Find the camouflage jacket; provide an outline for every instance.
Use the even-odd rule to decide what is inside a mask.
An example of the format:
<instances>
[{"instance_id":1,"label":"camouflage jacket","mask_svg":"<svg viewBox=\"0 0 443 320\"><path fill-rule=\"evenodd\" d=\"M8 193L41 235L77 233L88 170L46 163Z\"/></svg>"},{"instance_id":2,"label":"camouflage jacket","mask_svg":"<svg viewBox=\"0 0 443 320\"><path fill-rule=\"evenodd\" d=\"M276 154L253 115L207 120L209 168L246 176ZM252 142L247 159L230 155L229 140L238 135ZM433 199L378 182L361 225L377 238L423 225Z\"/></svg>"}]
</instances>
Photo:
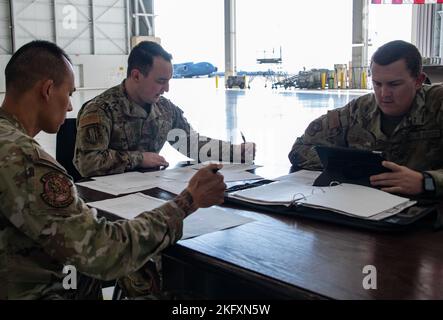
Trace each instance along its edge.
<instances>
[{"instance_id":1,"label":"camouflage jacket","mask_svg":"<svg viewBox=\"0 0 443 320\"><path fill-rule=\"evenodd\" d=\"M321 169L321 164L314 148L315 145L323 145L349 147L371 150L383 151L388 160L418 171L427 171L433 176L437 190L437 196L443 196L443 86L438 84L433 86L424 86L417 94L410 111L404 117L389 137L381 131L381 114L373 93L365 95L354 100L344 107L330 111L326 114L315 120L309 125L303 136L297 138L289 154L289 158L292 164L307 169Z\"/></svg>"},{"instance_id":2,"label":"camouflage jacket","mask_svg":"<svg viewBox=\"0 0 443 320\"><path fill-rule=\"evenodd\" d=\"M231 160L232 148L231 143L199 136L192 128L183 115L183 111L163 96L157 103L152 104L149 115L145 109L127 98L123 81L123 83L108 90L84 105L79 112L77 119L77 133L74 160L75 166L83 177L88 177L96 175L113 174L133 170L140 166L143 160L142 152L153 152L158 153L162 148L165 142L169 141L172 146L187 156L196 159L204 146L217 146L208 152L217 152L211 156L211 160ZM180 138L173 133L180 132Z\"/></svg>"},{"instance_id":3,"label":"camouflage jacket","mask_svg":"<svg viewBox=\"0 0 443 320\"><path fill-rule=\"evenodd\" d=\"M63 267L68 265L73 266L83 275L102 280L116 279L137 270L147 262L150 257L181 238L184 217L190 212L189 203L184 195L180 195L175 199L152 211L143 213L133 220L121 220L112 222L96 217L96 210L88 208L78 196L75 186L64 169L31 138L17 120L0 109L0 299L67 298L69 293L63 288L62 279L67 275L63 273Z\"/></svg>"}]
</instances>

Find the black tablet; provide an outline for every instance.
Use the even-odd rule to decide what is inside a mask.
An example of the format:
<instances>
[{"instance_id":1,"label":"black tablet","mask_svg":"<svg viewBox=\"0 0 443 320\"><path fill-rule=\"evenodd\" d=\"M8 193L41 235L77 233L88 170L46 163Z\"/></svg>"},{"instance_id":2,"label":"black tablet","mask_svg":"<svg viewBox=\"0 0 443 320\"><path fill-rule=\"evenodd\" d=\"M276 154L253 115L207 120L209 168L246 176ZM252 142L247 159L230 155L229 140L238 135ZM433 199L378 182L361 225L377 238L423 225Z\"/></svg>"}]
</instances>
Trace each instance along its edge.
<instances>
[{"instance_id":1,"label":"black tablet","mask_svg":"<svg viewBox=\"0 0 443 320\"><path fill-rule=\"evenodd\" d=\"M382 166L382 163L385 159L382 152L351 148L320 146L315 146L316 150L319 157L324 168L322 174L318 177L314 183L315 186L328 186L332 183L350 183L370 186L369 177L378 174L385 172L389 172L390 170Z\"/></svg>"}]
</instances>

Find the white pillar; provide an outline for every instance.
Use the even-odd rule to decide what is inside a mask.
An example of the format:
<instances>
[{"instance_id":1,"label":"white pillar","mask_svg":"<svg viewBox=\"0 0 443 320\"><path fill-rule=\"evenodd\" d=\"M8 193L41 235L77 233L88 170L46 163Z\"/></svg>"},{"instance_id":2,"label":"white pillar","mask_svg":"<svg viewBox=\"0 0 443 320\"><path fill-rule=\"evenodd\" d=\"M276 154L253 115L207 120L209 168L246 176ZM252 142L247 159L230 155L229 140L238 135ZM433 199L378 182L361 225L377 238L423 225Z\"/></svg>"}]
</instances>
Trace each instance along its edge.
<instances>
[{"instance_id":1,"label":"white pillar","mask_svg":"<svg viewBox=\"0 0 443 320\"><path fill-rule=\"evenodd\" d=\"M236 0L224 0L225 32L225 82L229 75L236 75Z\"/></svg>"},{"instance_id":2,"label":"white pillar","mask_svg":"<svg viewBox=\"0 0 443 320\"><path fill-rule=\"evenodd\" d=\"M352 82L350 85L353 88L362 88L362 76L367 75L368 59L368 39L369 17L369 0L353 0L353 14L352 37L352 69L350 70Z\"/></svg>"},{"instance_id":3,"label":"white pillar","mask_svg":"<svg viewBox=\"0 0 443 320\"><path fill-rule=\"evenodd\" d=\"M436 8L435 4L426 4L422 5L417 5L413 6L412 37L412 43L418 48L421 53L423 57L430 57L433 55L432 48L432 44L434 28L434 23Z\"/></svg>"},{"instance_id":4,"label":"white pillar","mask_svg":"<svg viewBox=\"0 0 443 320\"><path fill-rule=\"evenodd\" d=\"M443 11L438 11L438 15L439 14L441 19L440 24L440 33L439 50L439 57L442 58L443 58L443 25Z\"/></svg>"}]
</instances>

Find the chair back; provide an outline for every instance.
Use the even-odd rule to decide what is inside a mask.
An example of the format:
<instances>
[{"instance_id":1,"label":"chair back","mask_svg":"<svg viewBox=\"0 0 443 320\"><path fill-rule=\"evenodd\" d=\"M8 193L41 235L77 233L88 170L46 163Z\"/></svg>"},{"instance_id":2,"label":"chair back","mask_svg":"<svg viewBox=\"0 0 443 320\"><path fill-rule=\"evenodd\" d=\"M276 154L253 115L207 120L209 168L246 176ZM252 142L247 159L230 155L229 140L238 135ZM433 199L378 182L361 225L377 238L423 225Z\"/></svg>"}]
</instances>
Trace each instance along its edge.
<instances>
[{"instance_id":1,"label":"chair back","mask_svg":"<svg viewBox=\"0 0 443 320\"><path fill-rule=\"evenodd\" d=\"M75 182L81 179L82 177L75 167L73 163L74 152L76 139L77 130L76 125L76 118L67 118L57 133L56 140L56 159L67 171L69 175L71 175L74 181Z\"/></svg>"}]
</instances>

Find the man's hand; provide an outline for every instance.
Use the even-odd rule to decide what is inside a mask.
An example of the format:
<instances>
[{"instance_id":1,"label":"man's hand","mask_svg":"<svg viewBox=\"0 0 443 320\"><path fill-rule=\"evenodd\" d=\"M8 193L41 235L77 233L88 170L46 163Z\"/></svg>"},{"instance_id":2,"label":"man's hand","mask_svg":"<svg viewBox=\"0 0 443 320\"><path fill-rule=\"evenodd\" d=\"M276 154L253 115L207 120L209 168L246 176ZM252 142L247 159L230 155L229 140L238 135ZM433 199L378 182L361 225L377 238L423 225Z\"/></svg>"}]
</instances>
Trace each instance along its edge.
<instances>
[{"instance_id":1,"label":"man's hand","mask_svg":"<svg viewBox=\"0 0 443 320\"><path fill-rule=\"evenodd\" d=\"M143 155L143 161L141 167L143 168L168 167L169 163L161 156L156 153L148 152L144 152Z\"/></svg>"},{"instance_id":2,"label":"man's hand","mask_svg":"<svg viewBox=\"0 0 443 320\"><path fill-rule=\"evenodd\" d=\"M211 164L199 170L191 179L187 187L187 189L191 195L193 200L193 206L195 209L200 208L204 208L223 203L224 199L224 192L226 188L224 181L224 177L219 173L216 172L224 166L217 164Z\"/></svg>"},{"instance_id":3,"label":"man's hand","mask_svg":"<svg viewBox=\"0 0 443 320\"><path fill-rule=\"evenodd\" d=\"M256 144L251 142L241 143L241 161L244 162L246 161L244 160L254 160L255 158L256 148Z\"/></svg>"},{"instance_id":4,"label":"man's hand","mask_svg":"<svg viewBox=\"0 0 443 320\"><path fill-rule=\"evenodd\" d=\"M383 161L382 164L385 167L393 171L392 172L384 173L377 175L371 176L370 179L371 185L377 187L382 187L381 190L386 192L402 194L407 195L418 195L423 193L423 175L419 172L412 170L407 167L399 165L395 163L387 161Z\"/></svg>"}]
</instances>

